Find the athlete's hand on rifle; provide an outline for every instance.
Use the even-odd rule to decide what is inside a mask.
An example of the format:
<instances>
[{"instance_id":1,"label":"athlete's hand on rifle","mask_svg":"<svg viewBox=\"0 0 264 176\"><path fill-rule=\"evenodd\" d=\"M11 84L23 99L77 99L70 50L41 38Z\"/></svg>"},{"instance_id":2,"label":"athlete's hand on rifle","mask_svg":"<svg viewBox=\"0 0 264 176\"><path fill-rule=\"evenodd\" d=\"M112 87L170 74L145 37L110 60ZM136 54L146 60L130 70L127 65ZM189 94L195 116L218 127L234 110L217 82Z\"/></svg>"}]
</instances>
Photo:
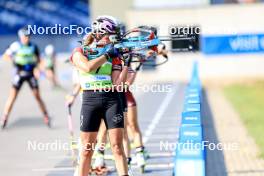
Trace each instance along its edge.
<instances>
[{"instance_id":1,"label":"athlete's hand on rifle","mask_svg":"<svg viewBox=\"0 0 264 176\"><path fill-rule=\"evenodd\" d=\"M124 66L130 67L132 59L132 56L129 54L125 54L124 56L123 54L124 62Z\"/></svg>"},{"instance_id":2,"label":"athlete's hand on rifle","mask_svg":"<svg viewBox=\"0 0 264 176\"><path fill-rule=\"evenodd\" d=\"M118 49L113 46L115 45L112 45L107 51L105 54L107 56L107 60L111 58L114 58L119 56L119 50Z\"/></svg>"}]
</instances>

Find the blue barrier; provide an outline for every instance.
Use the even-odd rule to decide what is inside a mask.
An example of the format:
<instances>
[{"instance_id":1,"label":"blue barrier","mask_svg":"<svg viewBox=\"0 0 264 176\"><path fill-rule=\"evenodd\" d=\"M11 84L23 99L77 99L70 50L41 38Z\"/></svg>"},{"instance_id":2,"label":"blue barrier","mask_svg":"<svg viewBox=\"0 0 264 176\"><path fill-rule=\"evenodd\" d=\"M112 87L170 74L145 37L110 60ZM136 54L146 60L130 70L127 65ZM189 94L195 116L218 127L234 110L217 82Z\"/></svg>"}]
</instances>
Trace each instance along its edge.
<instances>
[{"instance_id":1,"label":"blue barrier","mask_svg":"<svg viewBox=\"0 0 264 176\"><path fill-rule=\"evenodd\" d=\"M186 98L191 97L199 97L200 96L200 92L198 90L194 92L194 91L187 92L189 91L185 92L185 96Z\"/></svg>"},{"instance_id":2,"label":"blue barrier","mask_svg":"<svg viewBox=\"0 0 264 176\"><path fill-rule=\"evenodd\" d=\"M184 103L187 104L200 104L201 102L199 97L198 96L196 97L189 97L185 98Z\"/></svg>"},{"instance_id":3,"label":"blue barrier","mask_svg":"<svg viewBox=\"0 0 264 176\"><path fill-rule=\"evenodd\" d=\"M198 74L198 65L195 61L193 68L191 79L187 87L185 92L184 107L183 111L181 115L181 124L179 132L179 139L177 147L175 153L176 153L175 157L174 162L173 176L206 176L205 169L205 151L203 147L203 131L201 118L201 109L202 101L201 103L202 91L202 86Z\"/></svg>"},{"instance_id":4,"label":"blue barrier","mask_svg":"<svg viewBox=\"0 0 264 176\"><path fill-rule=\"evenodd\" d=\"M174 170L174 175L179 176L205 176L205 156L204 147L203 149L202 141L199 141L195 142L190 142L180 143L177 148L176 150L176 154ZM188 147L185 146L189 145L188 146Z\"/></svg>"},{"instance_id":5,"label":"blue barrier","mask_svg":"<svg viewBox=\"0 0 264 176\"><path fill-rule=\"evenodd\" d=\"M184 105L184 110L185 112L190 111L198 112L197 111L199 112L200 110L200 104L196 103L198 104L188 104L190 103Z\"/></svg>"},{"instance_id":6,"label":"blue barrier","mask_svg":"<svg viewBox=\"0 0 264 176\"><path fill-rule=\"evenodd\" d=\"M181 126L180 129L179 141L180 143L189 142L198 142L202 141L202 127L200 126Z\"/></svg>"},{"instance_id":7,"label":"blue barrier","mask_svg":"<svg viewBox=\"0 0 264 176\"><path fill-rule=\"evenodd\" d=\"M182 119L181 124L183 126L200 126L201 124L201 116L200 112L195 112L189 111L185 112L186 111L182 112L182 117L181 115Z\"/></svg>"},{"instance_id":8,"label":"blue barrier","mask_svg":"<svg viewBox=\"0 0 264 176\"><path fill-rule=\"evenodd\" d=\"M205 176L205 157L203 148L197 148L199 149L194 149L184 150L178 149L176 150L177 156L175 162L174 171L174 175L179 176Z\"/></svg>"}]
</instances>

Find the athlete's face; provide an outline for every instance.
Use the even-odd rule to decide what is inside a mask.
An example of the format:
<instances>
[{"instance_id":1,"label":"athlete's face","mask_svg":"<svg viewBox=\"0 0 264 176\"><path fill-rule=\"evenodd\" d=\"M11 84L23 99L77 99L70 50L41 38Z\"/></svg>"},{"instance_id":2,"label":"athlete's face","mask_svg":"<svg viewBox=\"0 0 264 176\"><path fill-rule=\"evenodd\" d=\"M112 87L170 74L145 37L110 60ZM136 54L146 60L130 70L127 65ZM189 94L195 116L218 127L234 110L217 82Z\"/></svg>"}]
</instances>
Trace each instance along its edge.
<instances>
[{"instance_id":1,"label":"athlete's face","mask_svg":"<svg viewBox=\"0 0 264 176\"><path fill-rule=\"evenodd\" d=\"M99 47L103 47L108 44L110 43L109 36L110 35L105 35L97 42L97 46Z\"/></svg>"},{"instance_id":2,"label":"athlete's face","mask_svg":"<svg viewBox=\"0 0 264 176\"><path fill-rule=\"evenodd\" d=\"M21 36L20 35L20 40L22 44L27 45L29 43L30 37L25 35Z\"/></svg>"}]
</instances>

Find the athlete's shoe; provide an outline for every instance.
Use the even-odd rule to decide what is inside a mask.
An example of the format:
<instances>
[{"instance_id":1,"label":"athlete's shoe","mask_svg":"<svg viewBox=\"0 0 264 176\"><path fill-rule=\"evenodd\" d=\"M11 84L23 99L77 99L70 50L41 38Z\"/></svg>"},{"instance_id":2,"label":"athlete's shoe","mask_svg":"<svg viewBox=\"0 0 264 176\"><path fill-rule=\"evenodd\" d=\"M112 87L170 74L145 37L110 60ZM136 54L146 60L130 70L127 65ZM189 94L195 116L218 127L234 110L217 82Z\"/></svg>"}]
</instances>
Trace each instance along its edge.
<instances>
[{"instance_id":1,"label":"athlete's shoe","mask_svg":"<svg viewBox=\"0 0 264 176\"><path fill-rule=\"evenodd\" d=\"M44 122L50 129L51 125L50 119L48 115L45 115L44 118Z\"/></svg>"},{"instance_id":2,"label":"athlete's shoe","mask_svg":"<svg viewBox=\"0 0 264 176\"><path fill-rule=\"evenodd\" d=\"M137 152L136 155L137 164L143 174L145 171L145 167L146 163L144 155L144 153L142 150L141 152Z\"/></svg>"},{"instance_id":3,"label":"athlete's shoe","mask_svg":"<svg viewBox=\"0 0 264 176\"><path fill-rule=\"evenodd\" d=\"M145 159L146 160L150 158L150 156L147 150L146 149L143 151Z\"/></svg>"},{"instance_id":4,"label":"athlete's shoe","mask_svg":"<svg viewBox=\"0 0 264 176\"><path fill-rule=\"evenodd\" d=\"M133 176L133 173L130 165L128 168L128 174L129 176Z\"/></svg>"},{"instance_id":5,"label":"athlete's shoe","mask_svg":"<svg viewBox=\"0 0 264 176\"><path fill-rule=\"evenodd\" d=\"M128 159L127 157L128 170L128 174L129 176L133 176L132 170L131 167L131 163L132 159L130 156Z\"/></svg>"},{"instance_id":6,"label":"athlete's shoe","mask_svg":"<svg viewBox=\"0 0 264 176\"><path fill-rule=\"evenodd\" d=\"M1 123L1 129L4 129L6 127L7 123L7 116L3 116L0 123Z\"/></svg>"},{"instance_id":7,"label":"athlete's shoe","mask_svg":"<svg viewBox=\"0 0 264 176\"><path fill-rule=\"evenodd\" d=\"M104 158L104 154L100 153L101 152L96 152L95 155L95 160L93 166L93 168L101 168L105 166Z\"/></svg>"},{"instance_id":8,"label":"athlete's shoe","mask_svg":"<svg viewBox=\"0 0 264 176\"><path fill-rule=\"evenodd\" d=\"M131 166L131 163L132 159L133 158L129 157L128 156L127 161L128 166Z\"/></svg>"}]
</instances>

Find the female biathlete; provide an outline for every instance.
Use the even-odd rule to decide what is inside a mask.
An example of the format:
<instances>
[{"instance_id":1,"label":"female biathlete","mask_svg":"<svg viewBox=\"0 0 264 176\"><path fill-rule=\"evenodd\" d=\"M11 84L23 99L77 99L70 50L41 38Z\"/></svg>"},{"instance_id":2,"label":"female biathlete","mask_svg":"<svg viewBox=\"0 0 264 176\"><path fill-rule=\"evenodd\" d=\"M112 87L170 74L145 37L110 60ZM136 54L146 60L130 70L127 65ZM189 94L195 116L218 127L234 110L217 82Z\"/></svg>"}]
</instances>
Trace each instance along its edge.
<instances>
[{"instance_id":1,"label":"female biathlete","mask_svg":"<svg viewBox=\"0 0 264 176\"><path fill-rule=\"evenodd\" d=\"M79 167L79 176L86 176L89 174L93 150L96 143L96 139L101 120L103 119L107 128L113 154L115 159L117 171L119 175L128 175L128 170L122 142L123 137L124 119L118 92L115 89L115 87L122 84L126 78L128 70L126 65L121 72L121 61L118 57L118 53L113 46L105 54L96 58L92 58L86 53L84 49L77 48L73 53L71 60L74 66L78 69L80 84L83 91L81 112L80 119L80 128L81 132L80 136L82 145ZM93 45L98 48L110 43L109 37L112 35L117 35L118 31L117 24L113 18L107 17L98 17L95 22L100 27L93 32L94 40ZM128 64L129 60L125 63Z\"/></svg>"},{"instance_id":2,"label":"female biathlete","mask_svg":"<svg viewBox=\"0 0 264 176\"><path fill-rule=\"evenodd\" d=\"M144 168L146 164L146 159L149 157L145 148L143 144L142 135L139 126L138 122L137 109L137 104L132 92L128 88L133 84L135 79L136 79L137 71L139 71L143 63L139 64L134 71L130 66L128 69L128 75L125 84L127 86L120 94L121 101L123 106L122 109L124 113L125 119L125 126L126 128L124 136L124 144L125 152L127 157L128 165L129 166L131 165L130 148L130 144L128 136L128 132L130 132L129 138L133 140L133 145L136 149L136 162L138 166L141 170L141 172L144 172ZM101 124L100 130L98 136L97 151L95 156L95 160L94 167L97 168L101 168L105 166L104 157L104 151L106 143L106 131L104 125L105 124ZM155 54L166 56L168 52L164 48L159 46L160 47L151 48L148 50L146 50L146 58L151 57ZM142 26L138 27L141 28L153 31L154 34L157 35L157 31L156 28L147 26Z\"/></svg>"},{"instance_id":3,"label":"female biathlete","mask_svg":"<svg viewBox=\"0 0 264 176\"><path fill-rule=\"evenodd\" d=\"M28 32L26 28L23 28L18 31L18 35L20 40L19 42L17 41L11 44L4 54L3 58L13 61L15 69L15 75L12 84L13 85L6 104L4 110L3 116L1 120L1 126L3 130L6 127L8 118L10 113L19 91L24 82L27 81L39 105L44 117L44 123L50 127L50 121L47 110L41 97L39 91L38 82L35 76L34 71L39 64L40 60L38 47L30 42L30 37Z\"/></svg>"}]
</instances>

